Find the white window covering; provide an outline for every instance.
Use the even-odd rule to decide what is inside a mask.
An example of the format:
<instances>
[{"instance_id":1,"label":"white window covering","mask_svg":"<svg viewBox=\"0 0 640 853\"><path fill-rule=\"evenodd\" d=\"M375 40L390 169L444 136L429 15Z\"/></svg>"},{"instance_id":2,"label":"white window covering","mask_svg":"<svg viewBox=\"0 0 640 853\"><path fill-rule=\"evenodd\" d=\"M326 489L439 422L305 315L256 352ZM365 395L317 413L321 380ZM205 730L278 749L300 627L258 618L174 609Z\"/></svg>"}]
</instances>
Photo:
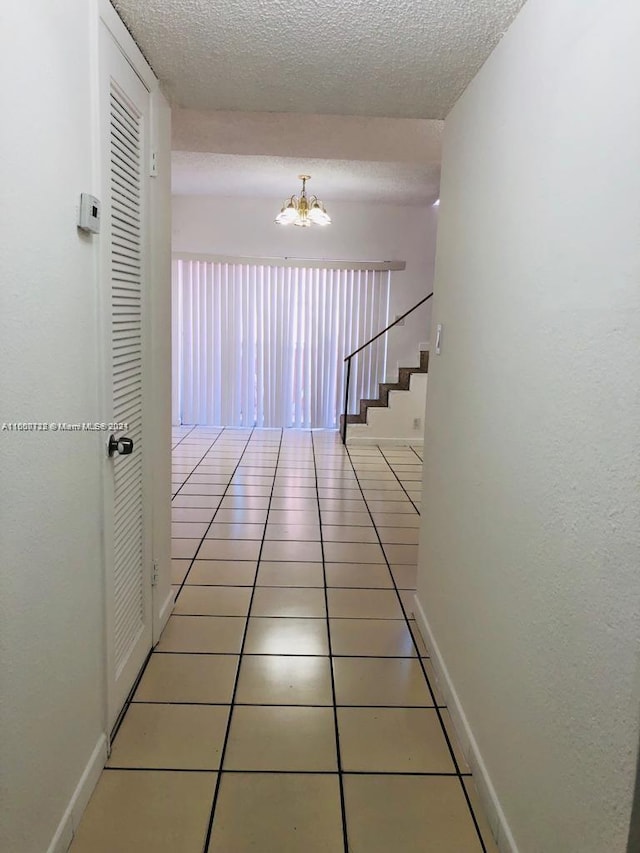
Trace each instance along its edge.
<instances>
[{"instance_id":1,"label":"white window covering","mask_svg":"<svg viewBox=\"0 0 640 853\"><path fill-rule=\"evenodd\" d=\"M337 428L344 400L344 357L387 325L390 272L364 269L352 270L190 260L174 260L174 382L181 423L233 426ZM360 398L377 397L378 383L384 380L386 358L386 335L353 360L349 411L357 411Z\"/></svg>"}]
</instances>

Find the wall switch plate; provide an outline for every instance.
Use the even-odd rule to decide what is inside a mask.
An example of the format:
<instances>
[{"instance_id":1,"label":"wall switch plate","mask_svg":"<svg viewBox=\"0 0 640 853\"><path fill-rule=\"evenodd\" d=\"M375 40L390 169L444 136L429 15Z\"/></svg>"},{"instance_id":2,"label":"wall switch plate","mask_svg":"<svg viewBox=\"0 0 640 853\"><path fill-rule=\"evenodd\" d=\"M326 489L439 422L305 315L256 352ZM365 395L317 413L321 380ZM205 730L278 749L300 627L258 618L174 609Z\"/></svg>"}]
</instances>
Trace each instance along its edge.
<instances>
[{"instance_id":1,"label":"wall switch plate","mask_svg":"<svg viewBox=\"0 0 640 853\"><path fill-rule=\"evenodd\" d=\"M100 213L101 205L99 200L95 197L86 193L81 193L77 227L83 231L96 234L100 232Z\"/></svg>"},{"instance_id":2,"label":"wall switch plate","mask_svg":"<svg viewBox=\"0 0 640 853\"><path fill-rule=\"evenodd\" d=\"M436 331L435 352L437 356L441 353L442 331L442 324L437 324Z\"/></svg>"}]
</instances>

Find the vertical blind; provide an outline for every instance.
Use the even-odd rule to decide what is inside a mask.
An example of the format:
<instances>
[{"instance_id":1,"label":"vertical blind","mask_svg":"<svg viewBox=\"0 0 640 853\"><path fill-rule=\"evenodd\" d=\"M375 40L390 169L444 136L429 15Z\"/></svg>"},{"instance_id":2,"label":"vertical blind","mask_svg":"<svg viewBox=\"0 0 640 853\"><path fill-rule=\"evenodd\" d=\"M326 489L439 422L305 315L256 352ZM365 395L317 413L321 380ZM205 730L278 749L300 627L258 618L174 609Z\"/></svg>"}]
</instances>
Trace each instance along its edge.
<instances>
[{"instance_id":1,"label":"vertical blind","mask_svg":"<svg viewBox=\"0 0 640 853\"><path fill-rule=\"evenodd\" d=\"M344 398L344 357L387 325L390 275L388 271L285 266L178 259L174 261L174 378L181 423L232 426L337 428ZM356 411L360 398L377 396L377 384L383 380L386 363L386 335L353 360L350 411Z\"/></svg>"}]
</instances>

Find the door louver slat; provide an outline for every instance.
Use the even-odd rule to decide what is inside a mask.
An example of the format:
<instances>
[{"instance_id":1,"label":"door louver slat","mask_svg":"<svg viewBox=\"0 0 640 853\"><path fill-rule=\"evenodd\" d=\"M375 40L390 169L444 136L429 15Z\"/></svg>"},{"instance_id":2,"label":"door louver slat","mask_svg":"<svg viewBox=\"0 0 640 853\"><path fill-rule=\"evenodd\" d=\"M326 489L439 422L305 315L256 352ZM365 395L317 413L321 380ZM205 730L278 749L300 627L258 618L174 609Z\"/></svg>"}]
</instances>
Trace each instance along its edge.
<instances>
[{"instance_id":1,"label":"door louver slat","mask_svg":"<svg viewBox=\"0 0 640 853\"><path fill-rule=\"evenodd\" d=\"M142 444L140 426L142 419L142 364L141 331L142 296L141 287L141 141L140 116L116 88L112 87L110 97L110 156L112 217L111 222L111 280L113 417L115 421L128 424L127 434L134 439L134 452L129 456L115 456L114 461L114 587L115 659L116 673L122 669L144 625L143 570Z\"/></svg>"}]
</instances>

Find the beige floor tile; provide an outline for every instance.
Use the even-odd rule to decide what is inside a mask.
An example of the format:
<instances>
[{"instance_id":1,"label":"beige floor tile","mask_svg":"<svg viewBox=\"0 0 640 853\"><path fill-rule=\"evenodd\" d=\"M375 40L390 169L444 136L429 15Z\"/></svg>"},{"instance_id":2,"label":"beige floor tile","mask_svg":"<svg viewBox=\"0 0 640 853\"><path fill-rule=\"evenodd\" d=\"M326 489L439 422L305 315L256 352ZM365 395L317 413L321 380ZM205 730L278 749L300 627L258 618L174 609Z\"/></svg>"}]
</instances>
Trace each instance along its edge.
<instances>
[{"instance_id":1,"label":"beige floor tile","mask_svg":"<svg viewBox=\"0 0 640 853\"><path fill-rule=\"evenodd\" d=\"M397 587L402 590L415 590L417 583L417 565L391 565L391 571Z\"/></svg>"},{"instance_id":2,"label":"beige floor tile","mask_svg":"<svg viewBox=\"0 0 640 853\"><path fill-rule=\"evenodd\" d=\"M337 705L370 706L434 706L431 698L419 661L411 658L351 658L345 657L334 660L333 665Z\"/></svg>"},{"instance_id":3,"label":"beige floor tile","mask_svg":"<svg viewBox=\"0 0 640 853\"><path fill-rule=\"evenodd\" d=\"M237 484L228 486L226 494L230 496L255 497L261 497L270 499L272 487L271 486L257 485L248 485Z\"/></svg>"},{"instance_id":4,"label":"beige floor tile","mask_svg":"<svg viewBox=\"0 0 640 853\"><path fill-rule=\"evenodd\" d=\"M308 705L333 705L329 657L280 656L244 656L240 671L236 700L239 704Z\"/></svg>"},{"instance_id":5,"label":"beige floor tile","mask_svg":"<svg viewBox=\"0 0 640 853\"><path fill-rule=\"evenodd\" d=\"M361 496L359 499L339 500L327 498L320 498L320 509L321 513L330 512L335 512L339 513L346 512L356 512L361 513L366 512L367 508L363 498Z\"/></svg>"},{"instance_id":6,"label":"beige floor tile","mask_svg":"<svg viewBox=\"0 0 640 853\"><path fill-rule=\"evenodd\" d=\"M366 501L403 501L407 499L407 494L398 481L396 479L393 484L383 484L379 485L372 483L368 486L362 482L362 492Z\"/></svg>"},{"instance_id":7,"label":"beige floor tile","mask_svg":"<svg viewBox=\"0 0 640 853\"><path fill-rule=\"evenodd\" d=\"M275 524L270 522L267 526L265 537L266 540L280 541L287 541L292 540L304 542L320 541L320 528L319 523L309 525L287 524Z\"/></svg>"},{"instance_id":8,"label":"beige floor tile","mask_svg":"<svg viewBox=\"0 0 640 853\"><path fill-rule=\"evenodd\" d=\"M486 853L498 853L499 849L484 811L476 785L472 777L464 777L463 782L473 809L486 849Z\"/></svg>"},{"instance_id":9,"label":"beige floor tile","mask_svg":"<svg viewBox=\"0 0 640 853\"><path fill-rule=\"evenodd\" d=\"M260 541L237 541L217 539L218 540L205 539L198 553L198 558L203 559L232 560L257 560L260 550Z\"/></svg>"},{"instance_id":10,"label":"beige floor tile","mask_svg":"<svg viewBox=\"0 0 640 853\"><path fill-rule=\"evenodd\" d=\"M134 772L110 770L103 772L77 830L70 850L74 853L166 853L201 853L207 830L212 798L216 782L216 773L142 771Z\"/></svg>"},{"instance_id":11,"label":"beige floor tile","mask_svg":"<svg viewBox=\"0 0 640 853\"><path fill-rule=\"evenodd\" d=\"M386 564L331 563L327 563L325 568L328 587L392 588L393 584L389 570Z\"/></svg>"},{"instance_id":12,"label":"beige floor tile","mask_svg":"<svg viewBox=\"0 0 640 853\"><path fill-rule=\"evenodd\" d=\"M274 480L274 475L264 474L258 474L236 473L231 481L233 485L258 485L272 487Z\"/></svg>"},{"instance_id":13,"label":"beige floor tile","mask_svg":"<svg viewBox=\"0 0 640 853\"><path fill-rule=\"evenodd\" d=\"M211 525L206 535L206 539L227 540L262 540L265 528L265 524L253 523L227 523L214 521Z\"/></svg>"},{"instance_id":14,"label":"beige floor tile","mask_svg":"<svg viewBox=\"0 0 640 853\"><path fill-rule=\"evenodd\" d=\"M171 539L171 559L190 559L194 557L200 545L201 540L199 539Z\"/></svg>"},{"instance_id":15,"label":"beige floor tile","mask_svg":"<svg viewBox=\"0 0 640 853\"><path fill-rule=\"evenodd\" d=\"M416 605L415 596L416 594L414 589L405 590L401 589L399 591L399 595L403 605L407 618L411 620L415 618Z\"/></svg>"},{"instance_id":16,"label":"beige floor tile","mask_svg":"<svg viewBox=\"0 0 640 853\"><path fill-rule=\"evenodd\" d=\"M203 560L196 559L187 578L187 585L207 585L252 586L256 575L257 565L256 561Z\"/></svg>"},{"instance_id":17,"label":"beige floor tile","mask_svg":"<svg viewBox=\"0 0 640 853\"><path fill-rule=\"evenodd\" d=\"M173 585L182 583L190 566L192 561L189 559L171 559L171 582Z\"/></svg>"},{"instance_id":18,"label":"beige floor tile","mask_svg":"<svg viewBox=\"0 0 640 853\"><path fill-rule=\"evenodd\" d=\"M173 611L175 615L218 616L247 616L251 595L251 589L247 587L201 586L191 586L185 585L182 590L177 600Z\"/></svg>"},{"instance_id":19,"label":"beige floor tile","mask_svg":"<svg viewBox=\"0 0 640 853\"><path fill-rule=\"evenodd\" d=\"M172 502L172 507L177 508L209 508L214 509L218 507L220 503L220 497L211 495L189 495L181 493L174 498Z\"/></svg>"},{"instance_id":20,"label":"beige floor tile","mask_svg":"<svg viewBox=\"0 0 640 853\"><path fill-rule=\"evenodd\" d=\"M258 618L250 617L248 625L244 653L251 654L324 655L328 655L328 643L326 623L323 619L281 618Z\"/></svg>"},{"instance_id":21,"label":"beige floor tile","mask_svg":"<svg viewBox=\"0 0 640 853\"><path fill-rule=\"evenodd\" d=\"M309 588L257 587L254 593L251 614L257 617L299 617L303 618L326 617L324 590Z\"/></svg>"},{"instance_id":22,"label":"beige floor tile","mask_svg":"<svg viewBox=\"0 0 640 853\"><path fill-rule=\"evenodd\" d=\"M413 636L415 639L418 650L421 657L429 657L429 653L424 640L415 620L414 618L409 621L409 627Z\"/></svg>"},{"instance_id":23,"label":"beige floor tile","mask_svg":"<svg viewBox=\"0 0 640 853\"><path fill-rule=\"evenodd\" d=\"M416 657L416 652L404 619L400 620L384 619L330 619L330 628L333 655L351 655L381 657Z\"/></svg>"},{"instance_id":24,"label":"beige floor tile","mask_svg":"<svg viewBox=\"0 0 640 853\"><path fill-rule=\"evenodd\" d=\"M387 853L392 850L408 853L481 853L482 849L458 779L411 776L348 776L344 777L344 786L349 846L351 853Z\"/></svg>"},{"instance_id":25,"label":"beige floor tile","mask_svg":"<svg viewBox=\"0 0 640 853\"><path fill-rule=\"evenodd\" d=\"M417 565L418 555L418 545L413 545L391 544L386 544L382 546L390 564L409 565L413 566Z\"/></svg>"},{"instance_id":26,"label":"beige floor tile","mask_svg":"<svg viewBox=\"0 0 640 853\"><path fill-rule=\"evenodd\" d=\"M222 777L211 840L208 853L230 853L255 850L264 853L337 853L343 849L340 792L337 775L257 774L232 773Z\"/></svg>"},{"instance_id":27,"label":"beige floor tile","mask_svg":"<svg viewBox=\"0 0 640 853\"><path fill-rule=\"evenodd\" d=\"M260 562L257 578L257 586L300 587L324 587L324 576L322 563L272 562L261 562Z\"/></svg>"},{"instance_id":28,"label":"beige floor tile","mask_svg":"<svg viewBox=\"0 0 640 853\"><path fill-rule=\"evenodd\" d=\"M224 769L247 770L324 771L336 771L337 761L333 708L234 706L224 764Z\"/></svg>"},{"instance_id":29,"label":"beige floor tile","mask_svg":"<svg viewBox=\"0 0 640 853\"><path fill-rule=\"evenodd\" d=\"M326 543L330 542L343 543L378 543L376 532L373 527L350 525L352 526L323 525L322 532L323 541Z\"/></svg>"},{"instance_id":30,"label":"beige floor tile","mask_svg":"<svg viewBox=\"0 0 640 853\"><path fill-rule=\"evenodd\" d=\"M224 474L209 472L205 472L199 468L189 477L189 484L224 485L225 487L228 482L228 476Z\"/></svg>"},{"instance_id":31,"label":"beige floor tile","mask_svg":"<svg viewBox=\"0 0 640 853\"><path fill-rule=\"evenodd\" d=\"M266 522L268 509L248 509L238 508L226 509L220 508L217 512L215 518L216 523L245 524L263 524Z\"/></svg>"},{"instance_id":32,"label":"beige floor tile","mask_svg":"<svg viewBox=\"0 0 640 853\"><path fill-rule=\"evenodd\" d=\"M156 650L160 652L225 653L239 653L246 619L242 617L222 617L176 616L172 615L163 631Z\"/></svg>"},{"instance_id":33,"label":"beige floor tile","mask_svg":"<svg viewBox=\"0 0 640 853\"><path fill-rule=\"evenodd\" d=\"M107 766L128 768L212 770L218 768L229 710L228 706L184 705L176 704L131 704L115 740Z\"/></svg>"},{"instance_id":34,"label":"beige floor tile","mask_svg":"<svg viewBox=\"0 0 640 853\"><path fill-rule=\"evenodd\" d=\"M317 497L283 496L274 496L271 501L270 510L275 510L279 511L283 510L306 511L317 511L318 505Z\"/></svg>"},{"instance_id":35,"label":"beige floor tile","mask_svg":"<svg viewBox=\"0 0 640 853\"><path fill-rule=\"evenodd\" d=\"M216 509L208 508L187 508L173 507L171 513L172 522L179 523L210 522L214 515Z\"/></svg>"},{"instance_id":36,"label":"beige floor tile","mask_svg":"<svg viewBox=\"0 0 640 853\"><path fill-rule=\"evenodd\" d=\"M375 543L344 543L326 542L324 546L325 561L330 562L378 563L385 563L384 555L379 544Z\"/></svg>"},{"instance_id":37,"label":"beige floor tile","mask_svg":"<svg viewBox=\"0 0 640 853\"><path fill-rule=\"evenodd\" d=\"M439 706L444 706L446 703L444 695L438 679L431 659L425 659L424 662L426 673L429 680L429 683Z\"/></svg>"},{"instance_id":38,"label":"beige floor tile","mask_svg":"<svg viewBox=\"0 0 640 853\"><path fill-rule=\"evenodd\" d=\"M409 528L418 529L420 526L421 518L413 509L412 513L389 513L373 512L373 517L376 525L380 528Z\"/></svg>"},{"instance_id":39,"label":"beige floor tile","mask_svg":"<svg viewBox=\"0 0 640 853\"><path fill-rule=\"evenodd\" d=\"M183 485L180 491L180 495L204 495L221 496L225 493L226 485L224 484L215 484L193 483L190 482Z\"/></svg>"},{"instance_id":40,"label":"beige floor tile","mask_svg":"<svg viewBox=\"0 0 640 853\"><path fill-rule=\"evenodd\" d=\"M248 509L268 509L269 505L269 497L251 497L236 495L227 495L221 500L220 507L223 509L233 509L237 508Z\"/></svg>"},{"instance_id":41,"label":"beige floor tile","mask_svg":"<svg viewBox=\"0 0 640 853\"><path fill-rule=\"evenodd\" d=\"M329 616L333 618L398 619L403 618L403 614L394 591L373 589L333 589L327 591L329 611Z\"/></svg>"},{"instance_id":42,"label":"beige floor tile","mask_svg":"<svg viewBox=\"0 0 640 853\"><path fill-rule=\"evenodd\" d=\"M339 708L337 713L343 769L347 772L352 771L454 773L454 766L434 708Z\"/></svg>"},{"instance_id":43,"label":"beige floor tile","mask_svg":"<svg viewBox=\"0 0 640 853\"><path fill-rule=\"evenodd\" d=\"M415 507L406 497L405 500L395 501L371 499L367 499L367 504L374 517L380 514L407 514L413 516L417 515Z\"/></svg>"},{"instance_id":44,"label":"beige floor tile","mask_svg":"<svg viewBox=\"0 0 640 853\"><path fill-rule=\"evenodd\" d=\"M293 541L270 541L264 543L261 558L266 561L283 561L306 562L322 562L322 550L319 542Z\"/></svg>"},{"instance_id":45,"label":"beige floor tile","mask_svg":"<svg viewBox=\"0 0 640 853\"><path fill-rule=\"evenodd\" d=\"M134 696L133 702L152 702L207 703L222 704L231 702L238 660L236 655L171 654L156 653L151 656L139 685Z\"/></svg>"},{"instance_id":46,"label":"beige floor tile","mask_svg":"<svg viewBox=\"0 0 640 853\"><path fill-rule=\"evenodd\" d=\"M446 731L451 745L453 749L460 772L470 774L471 770L466 759L457 733L454 727L453 721L447 708L441 708L441 714Z\"/></svg>"},{"instance_id":47,"label":"beige floor tile","mask_svg":"<svg viewBox=\"0 0 640 853\"><path fill-rule=\"evenodd\" d=\"M322 512L322 525L354 525L368 527L372 526L371 518L367 512L359 512L347 511L342 513L329 511Z\"/></svg>"},{"instance_id":48,"label":"beige floor tile","mask_svg":"<svg viewBox=\"0 0 640 853\"><path fill-rule=\"evenodd\" d=\"M319 521L319 514L317 508L312 510L282 509L271 509L269 512L269 524L282 524L305 525L318 525Z\"/></svg>"},{"instance_id":49,"label":"beige floor tile","mask_svg":"<svg viewBox=\"0 0 640 853\"><path fill-rule=\"evenodd\" d=\"M393 528L389 527L378 527L378 533L383 544L398 544L417 545L419 540L419 528L397 527Z\"/></svg>"}]
</instances>

